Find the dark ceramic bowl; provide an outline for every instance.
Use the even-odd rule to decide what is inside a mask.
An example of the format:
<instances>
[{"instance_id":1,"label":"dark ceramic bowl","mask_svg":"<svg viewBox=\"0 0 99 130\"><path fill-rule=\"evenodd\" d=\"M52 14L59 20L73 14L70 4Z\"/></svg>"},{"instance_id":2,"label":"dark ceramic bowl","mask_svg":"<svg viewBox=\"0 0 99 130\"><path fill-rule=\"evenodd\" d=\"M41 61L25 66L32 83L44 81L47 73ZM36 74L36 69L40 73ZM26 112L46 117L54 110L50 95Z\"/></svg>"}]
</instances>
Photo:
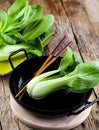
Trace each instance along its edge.
<instances>
[{"instance_id":1,"label":"dark ceramic bowl","mask_svg":"<svg viewBox=\"0 0 99 130\"><path fill-rule=\"evenodd\" d=\"M75 110L76 110L86 103L88 100L91 94L92 90L91 90L86 93L81 93L79 94L71 92L68 90L60 90L53 93L42 99L37 100L30 97L29 96L26 91L24 95L21 99L21 100L16 99L15 96L24 85L34 76L36 72L40 67L43 62L44 62L47 57L39 57L37 58L32 58L25 61L16 67L13 71L10 78L9 83L10 88L12 96L13 96L18 104L27 109L37 113L52 115L53 114L57 114L70 113ZM45 71L57 69L58 66L61 59L62 58L59 58Z\"/></svg>"}]
</instances>

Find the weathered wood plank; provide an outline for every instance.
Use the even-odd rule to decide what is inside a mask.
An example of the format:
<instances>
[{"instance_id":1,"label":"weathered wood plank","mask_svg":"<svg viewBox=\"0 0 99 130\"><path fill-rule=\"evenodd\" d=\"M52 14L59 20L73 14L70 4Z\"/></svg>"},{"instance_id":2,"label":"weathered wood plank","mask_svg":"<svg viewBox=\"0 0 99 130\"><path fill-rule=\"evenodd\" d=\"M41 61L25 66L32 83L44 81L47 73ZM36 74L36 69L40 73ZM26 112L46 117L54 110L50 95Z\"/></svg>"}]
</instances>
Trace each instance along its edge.
<instances>
[{"instance_id":1,"label":"weathered wood plank","mask_svg":"<svg viewBox=\"0 0 99 130\"><path fill-rule=\"evenodd\" d=\"M79 51L84 61L91 60L99 60L99 54L98 50L99 46L98 42L99 38L96 33L94 29L93 28L92 23L90 23L89 18L87 15L83 1L78 0L72 1L74 0L68 1L70 0L63 0L64 3L63 4L66 12L70 21L73 33L75 37L77 45L78 45ZM93 106L93 110L88 119L86 120L85 124L83 123L86 129L98 129L97 124L98 126L99 118L95 119L96 112L95 105ZM97 95L99 94L98 91L99 93L99 88L96 88L96 91ZM99 107L97 103L97 110L99 113ZM93 119L95 120L92 120ZM83 130L83 127L82 128Z\"/></svg>"},{"instance_id":2,"label":"weathered wood plank","mask_svg":"<svg viewBox=\"0 0 99 130\"><path fill-rule=\"evenodd\" d=\"M80 53L84 56L81 57L85 57L85 60L91 60L98 59L98 57L93 53L96 52L98 53L98 50L95 49L99 47L98 40L97 41L98 37L95 34L95 33L91 24L90 23L90 22L86 14L85 8L84 7L83 2L82 2L78 0L73 1L73 0L70 1L66 0L68 1L65 0L64 3L64 7L69 18L71 24L72 30L73 32L78 45Z\"/></svg>"},{"instance_id":3,"label":"weathered wood plank","mask_svg":"<svg viewBox=\"0 0 99 130\"><path fill-rule=\"evenodd\" d=\"M88 0L84 0L84 4L87 12L88 14L89 20L91 21L92 25L94 28L97 35L99 36L99 14L98 16L99 10L99 1L97 0L92 0L94 1Z\"/></svg>"}]
</instances>

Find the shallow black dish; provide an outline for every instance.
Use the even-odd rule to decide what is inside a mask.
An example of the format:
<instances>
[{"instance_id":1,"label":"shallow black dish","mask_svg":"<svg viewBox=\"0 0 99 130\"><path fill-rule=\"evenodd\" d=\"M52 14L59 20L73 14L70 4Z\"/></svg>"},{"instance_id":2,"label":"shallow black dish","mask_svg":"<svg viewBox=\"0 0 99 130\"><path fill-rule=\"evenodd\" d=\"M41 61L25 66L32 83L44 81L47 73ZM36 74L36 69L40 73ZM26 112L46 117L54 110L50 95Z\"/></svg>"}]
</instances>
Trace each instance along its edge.
<instances>
[{"instance_id":1,"label":"shallow black dish","mask_svg":"<svg viewBox=\"0 0 99 130\"><path fill-rule=\"evenodd\" d=\"M39 100L36 100L30 97L29 96L26 91L25 93L21 100L16 99L15 96L24 85L34 76L36 72L40 67L43 62L44 62L47 57L46 56L44 57L32 58L25 61L16 67L13 71L10 78L9 83L10 88L11 92L11 93L17 102L19 104L23 107L34 112L40 113L43 114L59 114L68 113L72 113L72 111L76 110L82 106L82 105L86 104L91 94L92 90L91 90L86 93L82 93L78 94L71 92L68 90L60 90L51 94L44 98ZM61 58L59 58L45 71L57 69L58 65L59 67L59 63L61 59Z\"/></svg>"}]
</instances>

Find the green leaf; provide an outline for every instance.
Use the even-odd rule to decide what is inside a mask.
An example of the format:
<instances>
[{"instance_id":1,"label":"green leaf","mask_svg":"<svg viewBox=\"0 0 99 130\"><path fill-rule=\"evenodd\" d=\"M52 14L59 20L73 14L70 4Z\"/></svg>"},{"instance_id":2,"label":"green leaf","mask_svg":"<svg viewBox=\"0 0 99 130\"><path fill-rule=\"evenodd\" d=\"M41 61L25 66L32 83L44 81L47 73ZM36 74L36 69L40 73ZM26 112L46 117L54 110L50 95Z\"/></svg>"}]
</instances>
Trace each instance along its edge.
<instances>
[{"instance_id":1,"label":"green leaf","mask_svg":"<svg viewBox=\"0 0 99 130\"><path fill-rule=\"evenodd\" d=\"M28 0L15 0L13 4L12 4L8 10L8 15L12 16L13 17L17 16L24 7L28 4Z\"/></svg>"},{"instance_id":2,"label":"green leaf","mask_svg":"<svg viewBox=\"0 0 99 130\"><path fill-rule=\"evenodd\" d=\"M33 22L38 20L42 18L43 12L43 7L41 5L37 4L33 4L31 7L32 9L32 13L30 18L32 22L33 20Z\"/></svg>"},{"instance_id":3,"label":"green leaf","mask_svg":"<svg viewBox=\"0 0 99 130\"><path fill-rule=\"evenodd\" d=\"M8 44L15 44L15 42L12 38L5 34L1 33L0 34L0 35L5 43Z\"/></svg>"},{"instance_id":4,"label":"green leaf","mask_svg":"<svg viewBox=\"0 0 99 130\"><path fill-rule=\"evenodd\" d=\"M94 87L95 85L99 84L99 62L93 61L88 61L90 62L83 63L78 65L73 72L72 72L67 76L71 77L71 79L70 83L67 84L70 86L71 86L71 90L77 92L85 92L90 89ZM72 78L73 76L73 80Z\"/></svg>"},{"instance_id":5,"label":"green leaf","mask_svg":"<svg viewBox=\"0 0 99 130\"><path fill-rule=\"evenodd\" d=\"M65 70L69 67L67 66L71 66L75 61L75 59L74 59L72 50L69 48L68 47L65 55L61 60L59 67L60 70Z\"/></svg>"},{"instance_id":6,"label":"green leaf","mask_svg":"<svg viewBox=\"0 0 99 130\"><path fill-rule=\"evenodd\" d=\"M41 35L40 34L39 39L41 42L42 46L46 45L52 37L52 36L54 33L52 29L50 27L48 30Z\"/></svg>"},{"instance_id":7,"label":"green leaf","mask_svg":"<svg viewBox=\"0 0 99 130\"><path fill-rule=\"evenodd\" d=\"M0 15L1 25L0 32L1 30L4 26L6 26L8 18L8 16L6 12L2 10L0 10Z\"/></svg>"},{"instance_id":8,"label":"green leaf","mask_svg":"<svg viewBox=\"0 0 99 130\"><path fill-rule=\"evenodd\" d=\"M54 16L50 14L47 14L41 21L38 25L38 26L35 27L32 31L28 32L25 34L23 36L24 39L29 40L34 39L38 37L44 33L46 31L53 25L54 21Z\"/></svg>"},{"instance_id":9,"label":"green leaf","mask_svg":"<svg viewBox=\"0 0 99 130\"><path fill-rule=\"evenodd\" d=\"M42 56L42 52L38 50L32 50L28 51L28 52L33 54L37 56Z\"/></svg>"},{"instance_id":10,"label":"green leaf","mask_svg":"<svg viewBox=\"0 0 99 130\"><path fill-rule=\"evenodd\" d=\"M39 22L40 24L41 19L39 19L35 21L34 22L27 25L24 29L22 35L23 35L33 30L33 27L34 29L37 25L38 27Z\"/></svg>"},{"instance_id":11,"label":"green leaf","mask_svg":"<svg viewBox=\"0 0 99 130\"><path fill-rule=\"evenodd\" d=\"M31 6L29 4L26 9L22 20L24 21L23 25L22 26L26 27L28 25L32 23L33 25L34 23L34 22L39 20L40 19L41 19L43 11L43 7L42 6L38 4L35 4Z\"/></svg>"},{"instance_id":12,"label":"green leaf","mask_svg":"<svg viewBox=\"0 0 99 130\"><path fill-rule=\"evenodd\" d=\"M21 34L22 33L20 33L16 31L17 32L11 31L8 33L7 34L7 35L13 38L14 40L15 38L16 43L19 42L23 42L24 41L25 42Z\"/></svg>"},{"instance_id":13,"label":"green leaf","mask_svg":"<svg viewBox=\"0 0 99 130\"><path fill-rule=\"evenodd\" d=\"M59 72L64 75L65 74L67 74L74 70L77 65L81 63L82 63L80 57L79 57L73 52L71 48L68 47L65 55L61 60L59 67L59 70L63 72Z\"/></svg>"},{"instance_id":14,"label":"green leaf","mask_svg":"<svg viewBox=\"0 0 99 130\"><path fill-rule=\"evenodd\" d=\"M13 23L13 19L10 17L8 15L5 11L1 10L0 11L0 15L1 23L0 28L0 32L4 32L7 28L9 25Z\"/></svg>"}]
</instances>

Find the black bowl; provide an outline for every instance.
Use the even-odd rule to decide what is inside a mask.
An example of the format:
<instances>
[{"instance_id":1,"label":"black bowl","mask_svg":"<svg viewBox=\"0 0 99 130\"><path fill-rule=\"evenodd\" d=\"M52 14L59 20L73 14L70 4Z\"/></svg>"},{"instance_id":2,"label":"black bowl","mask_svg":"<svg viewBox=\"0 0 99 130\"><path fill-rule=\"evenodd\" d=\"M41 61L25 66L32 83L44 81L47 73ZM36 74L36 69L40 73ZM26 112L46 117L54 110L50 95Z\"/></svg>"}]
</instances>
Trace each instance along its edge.
<instances>
[{"instance_id":1,"label":"black bowl","mask_svg":"<svg viewBox=\"0 0 99 130\"><path fill-rule=\"evenodd\" d=\"M79 108L87 102L91 94L92 90L87 91L89 92L83 93L79 93L79 94L71 92L68 90L59 90L53 93L42 99L37 100L32 98L25 92L24 96L21 99L21 100L16 99L15 96L24 85L34 76L36 72L40 67L43 62L44 62L47 57L40 57L36 58L32 58L25 61L16 67L12 73L9 81L9 85L10 87L11 93L17 102L18 104L27 109L37 113L50 115L54 114L58 114L69 113L73 111L78 109ZM51 66L46 69L46 71L57 69L59 65L61 58L58 58Z\"/></svg>"}]
</instances>

